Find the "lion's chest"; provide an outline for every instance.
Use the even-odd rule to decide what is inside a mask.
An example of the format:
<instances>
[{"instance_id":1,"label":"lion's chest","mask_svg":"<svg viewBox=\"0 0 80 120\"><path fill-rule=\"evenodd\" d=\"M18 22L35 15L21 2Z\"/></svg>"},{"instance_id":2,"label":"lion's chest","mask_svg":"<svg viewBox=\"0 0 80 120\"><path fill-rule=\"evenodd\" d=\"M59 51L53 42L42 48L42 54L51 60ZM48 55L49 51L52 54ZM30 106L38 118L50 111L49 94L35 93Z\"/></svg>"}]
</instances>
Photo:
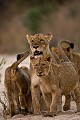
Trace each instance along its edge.
<instances>
[{"instance_id":1,"label":"lion's chest","mask_svg":"<svg viewBox=\"0 0 80 120\"><path fill-rule=\"evenodd\" d=\"M40 81L40 88L42 92L47 93L51 93L52 90L50 84L43 82L41 83Z\"/></svg>"},{"instance_id":2,"label":"lion's chest","mask_svg":"<svg viewBox=\"0 0 80 120\"><path fill-rule=\"evenodd\" d=\"M35 74L31 76L31 84L34 86L39 85L39 77Z\"/></svg>"}]
</instances>

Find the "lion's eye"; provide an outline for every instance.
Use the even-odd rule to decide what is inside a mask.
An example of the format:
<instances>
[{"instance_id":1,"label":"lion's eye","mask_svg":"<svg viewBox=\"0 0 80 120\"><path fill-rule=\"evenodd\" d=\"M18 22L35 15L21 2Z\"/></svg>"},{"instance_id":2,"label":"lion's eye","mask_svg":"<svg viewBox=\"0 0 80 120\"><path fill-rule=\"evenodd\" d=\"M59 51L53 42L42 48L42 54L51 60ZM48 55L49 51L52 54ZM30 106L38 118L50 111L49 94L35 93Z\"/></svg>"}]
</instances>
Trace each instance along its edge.
<instances>
[{"instance_id":1,"label":"lion's eye","mask_svg":"<svg viewBox=\"0 0 80 120\"><path fill-rule=\"evenodd\" d=\"M44 40L42 39L40 39L40 42L44 42Z\"/></svg>"},{"instance_id":2,"label":"lion's eye","mask_svg":"<svg viewBox=\"0 0 80 120\"><path fill-rule=\"evenodd\" d=\"M35 67L39 66L37 65L36 63Z\"/></svg>"},{"instance_id":3,"label":"lion's eye","mask_svg":"<svg viewBox=\"0 0 80 120\"><path fill-rule=\"evenodd\" d=\"M43 68L45 65L46 64L42 64Z\"/></svg>"}]
</instances>

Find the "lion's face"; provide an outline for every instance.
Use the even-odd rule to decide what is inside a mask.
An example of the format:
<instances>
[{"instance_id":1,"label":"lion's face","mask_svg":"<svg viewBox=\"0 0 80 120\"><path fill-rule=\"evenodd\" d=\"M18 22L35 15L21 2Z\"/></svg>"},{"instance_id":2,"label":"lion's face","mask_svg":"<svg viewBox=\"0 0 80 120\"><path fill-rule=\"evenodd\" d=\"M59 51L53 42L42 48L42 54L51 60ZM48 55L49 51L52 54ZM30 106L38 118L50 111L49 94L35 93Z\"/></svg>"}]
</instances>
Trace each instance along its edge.
<instances>
[{"instance_id":1,"label":"lion's face","mask_svg":"<svg viewBox=\"0 0 80 120\"><path fill-rule=\"evenodd\" d=\"M58 55L59 57L60 55L60 50L59 52L58 48L54 47L51 48L52 53L54 53Z\"/></svg>"},{"instance_id":2,"label":"lion's face","mask_svg":"<svg viewBox=\"0 0 80 120\"><path fill-rule=\"evenodd\" d=\"M47 76L50 70L51 57L49 55L48 57L44 58L46 57L38 57L36 58L32 57L30 58L32 65L35 70L37 76L42 77Z\"/></svg>"},{"instance_id":3,"label":"lion's face","mask_svg":"<svg viewBox=\"0 0 80 120\"><path fill-rule=\"evenodd\" d=\"M70 58L71 52L71 48L68 46L64 47L62 47L63 51L64 51L68 58ZM60 57L59 58L61 57L61 53L58 49L58 48L52 47L51 49L53 54L54 53L56 54Z\"/></svg>"},{"instance_id":4,"label":"lion's face","mask_svg":"<svg viewBox=\"0 0 80 120\"><path fill-rule=\"evenodd\" d=\"M70 59L71 53L71 49L68 45L67 47L64 47L63 50L69 59Z\"/></svg>"},{"instance_id":5,"label":"lion's face","mask_svg":"<svg viewBox=\"0 0 80 120\"><path fill-rule=\"evenodd\" d=\"M36 34L32 36L33 35L26 35L28 41L30 45L30 50L31 48L32 53L34 56L43 55L45 51L46 51L49 46L49 41L51 40L52 36L51 34L43 35L45 34L38 33L40 34Z\"/></svg>"}]
</instances>

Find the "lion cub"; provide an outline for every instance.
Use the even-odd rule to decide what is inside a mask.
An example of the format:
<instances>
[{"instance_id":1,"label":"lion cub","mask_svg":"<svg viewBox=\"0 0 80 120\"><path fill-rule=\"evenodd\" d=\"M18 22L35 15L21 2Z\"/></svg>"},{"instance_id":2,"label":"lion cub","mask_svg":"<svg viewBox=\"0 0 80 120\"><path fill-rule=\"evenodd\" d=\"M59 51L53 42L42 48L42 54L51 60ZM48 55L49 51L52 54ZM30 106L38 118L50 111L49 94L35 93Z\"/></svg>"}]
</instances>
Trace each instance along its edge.
<instances>
[{"instance_id":1,"label":"lion cub","mask_svg":"<svg viewBox=\"0 0 80 120\"><path fill-rule=\"evenodd\" d=\"M61 51L59 50L59 46L63 48L62 49L68 58L73 62L71 59L72 57L72 53L71 49L75 48L74 47L74 43L70 42L72 41L67 40L63 40L59 42L57 47L53 47L51 48L53 55L55 53L57 57L56 56L57 60L56 58L58 64L59 62L58 62L60 59L60 62L64 62L65 62L64 56L63 58L61 55ZM66 100L64 105L63 108L64 111L70 110L70 105L71 95L75 101L75 98L73 92L69 95L67 96L65 96L65 100ZM75 64L76 63L73 64L76 70L77 70Z\"/></svg>"},{"instance_id":2,"label":"lion cub","mask_svg":"<svg viewBox=\"0 0 80 120\"><path fill-rule=\"evenodd\" d=\"M68 58L70 59L70 54L69 56L70 52L69 54L70 49L73 49L74 47L74 45L71 41L67 40L63 40L65 41L61 41L59 42L57 47L52 47L51 50L54 55L54 52L57 56L59 60L60 59L61 62L64 62L64 60L62 56L61 57L61 52L58 47L59 46L61 46L63 51L64 51ZM64 43L68 44L66 46L62 46L63 42Z\"/></svg>"},{"instance_id":3,"label":"lion cub","mask_svg":"<svg viewBox=\"0 0 80 120\"><path fill-rule=\"evenodd\" d=\"M17 106L17 111L18 109L17 113L18 111L18 114L20 109L21 113L25 115L26 113L27 115L28 109L28 104L26 103L32 102L29 100L31 100L30 85L31 85L30 74L29 69L26 67L20 67L19 69L18 65L30 54L27 52L25 52L25 57L24 55L21 59L17 59L17 61L15 62L10 66L6 68L5 73L5 79L4 81L7 92L8 102L9 100L10 113L11 117L15 115L16 114L15 103L13 102L16 102Z\"/></svg>"},{"instance_id":4,"label":"lion cub","mask_svg":"<svg viewBox=\"0 0 80 120\"><path fill-rule=\"evenodd\" d=\"M38 84L39 86L45 101L48 111L46 114L48 116L54 116L57 112L58 106L60 102L62 94L63 95L68 95L74 90L76 97L77 111L80 111L80 91L78 85L78 76L76 71L71 62L64 62L61 64L57 64L53 63L52 59L50 55L44 55L44 56L36 58L32 57L30 58L31 60L32 67L34 68L34 72L39 78L39 84ZM37 102L36 104L38 105Z\"/></svg>"},{"instance_id":5,"label":"lion cub","mask_svg":"<svg viewBox=\"0 0 80 120\"><path fill-rule=\"evenodd\" d=\"M61 46L63 43L67 43L68 45L69 46L63 47L63 49L68 58L74 63L77 70L78 70L78 74L80 75L80 53L73 52L72 50L74 47L74 43L72 47L71 45L71 41L61 41L60 44Z\"/></svg>"}]
</instances>

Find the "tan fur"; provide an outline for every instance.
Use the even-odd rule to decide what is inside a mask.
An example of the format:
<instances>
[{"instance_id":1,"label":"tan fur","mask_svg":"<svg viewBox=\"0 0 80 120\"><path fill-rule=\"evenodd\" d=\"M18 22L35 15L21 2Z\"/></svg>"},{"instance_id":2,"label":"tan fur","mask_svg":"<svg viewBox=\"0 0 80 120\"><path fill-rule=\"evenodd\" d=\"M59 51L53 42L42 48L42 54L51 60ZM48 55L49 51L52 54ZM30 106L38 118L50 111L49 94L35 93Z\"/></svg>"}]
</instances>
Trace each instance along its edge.
<instances>
[{"instance_id":1,"label":"tan fur","mask_svg":"<svg viewBox=\"0 0 80 120\"><path fill-rule=\"evenodd\" d=\"M64 62L65 60L63 56L63 55L60 54L64 51L68 58L69 58L69 54L71 47L73 50L74 46L74 45L71 41L67 40L63 40L65 41L61 41L59 42L57 47L56 48L54 47L51 48L52 53L54 54L55 53L57 55L61 62ZM63 43L66 43L66 46L62 46Z\"/></svg>"},{"instance_id":2,"label":"tan fur","mask_svg":"<svg viewBox=\"0 0 80 120\"><path fill-rule=\"evenodd\" d=\"M73 64L69 61L68 62L64 62L61 64L57 64L53 63L53 61L51 57L52 56L46 55L44 56L43 56L39 58L34 58L34 57L32 58L31 56L31 63L34 69L34 73L39 77L39 85L43 95L48 111L48 115L52 116L56 114L61 97L61 95L66 95L70 94L74 89L76 97L77 110L80 111L80 92L78 86L78 76L76 71L74 67L73 68ZM51 100L51 104L50 102L50 98L49 100L48 94L50 94L52 99Z\"/></svg>"},{"instance_id":3,"label":"tan fur","mask_svg":"<svg viewBox=\"0 0 80 120\"><path fill-rule=\"evenodd\" d=\"M78 72L80 76L80 53L73 52L69 46L67 47L66 47L63 49L65 53L68 57L75 65L75 66L78 71Z\"/></svg>"},{"instance_id":4,"label":"tan fur","mask_svg":"<svg viewBox=\"0 0 80 120\"><path fill-rule=\"evenodd\" d=\"M12 65L7 68L6 67L5 74L5 81L4 81L7 92L8 100L9 101L10 113L11 117L16 114L15 104L14 101L16 102L18 112L17 110L18 114L19 112L20 110L23 115L27 114L28 110L28 107L31 107L30 106L30 105L28 106L28 103L31 101L30 84L31 84L30 77L30 73L28 68L26 67L20 67L19 69L18 65L30 54L27 52L25 52L25 56L24 56L20 59L12 64Z\"/></svg>"},{"instance_id":5,"label":"tan fur","mask_svg":"<svg viewBox=\"0 0 80 120\"><path fill-rule=\"evenodd\" d=\"M64 60L61 55L59 49L56 47L52 47L51 50L53 54L56 54L56 60L58 64L59 62L60 60L60 63L65 61Z\"/></svg>"},{"instance_id":6,"label":"tan fur","mask_svg":"<svg viewBox=\"0 0 80 120\"><path fill-rule=\"evenodd\" d=\"M28 41L30 45L30 50L31 48L32 55L37 56L35 52L38 51L38 52L42 52L41 56L42 55L45 54L45 48L47 51L51 51L49 49L49 43L52 38L52 35L50 34L45 35L41 33L37 34L36 34L32 36L33 35L26 35ZM38 53L38 55L39 55L39 54Z\"/></svg>"},{"instance_id":7,"label":"tan fur","mask_svg":"<svg viewBox=\"0 0 80 120\"><path fill-rule=\"evenodd\" d=\"M52 35L51 34L47 34L45 35L41 33L33 35L26 35L28 41L30 45L31 51L31 55L35 57L36 59L36 57L40 57L46 54L52 54L50 52L49 45L50 39L51 41ZM30 65L31 79L31 86L32 100L34 112L34 114L41 114L40 107L40 94L39 81L39 77L35 74L34 69L31 63ZM53 56L53 61L56 62L56 61Z\"/></svg>"},{"instance_id":8,"label":"tan fur","mask_svg":"<svg viewBox=\"0 0 80 120\"><path fill-rule=\"evenodd\" d=\"M79 73L80 70L80 66L79 68L80 64L80 57L79 53L75 53L71 50L74 48L71 48L70 44L74 44L70 41L68 40L64 41L60 41L60 43L57 43L61 45L63 50L69 59L74 63L74 67L76 68L76 71L78 71L79 79L80 82L80 71ZM59 54L61 53L59 49L58 48L57 46L56 48L52 47L51 49L53 53L55 52L58 56L58 57L62 63L63 61L64 63L64 59L60 57L62 56ZM63 108L65 110L69 110L70 108L70 95L66 97L66 101L67 101L69 102L65 102L65 104ZM73 92L71 94L74 100L75 100L75 96ZM62 43L65 43L66 43L66 46L64 46L64 44L63 45L62 47Z\"/></svg>"},{"instance_id":9,"label":"tan fur","mask_svg":"<svg viewBox=\"0 0 80 120\"><path fill-rule=\"evenodd\" d=\"M61 51L57 48L59 47L52 47L51 49L52 53L56 55L56 59L57 63L61 64L61 62L65 62L66 61L62 58L61 53ZM70 110L70 105L71 95L73 92L72 93L66 96L65 94L65 103L63 107L64 112L65 111ZM65 49L65 47L62 47L63 51L64 50L66 55L68 55L66 50L68 49L66 48L70 46L68 44ZM60 62L59 63L59 61L60 61Z\"/></svg>"},{"instance_id":10,"label":"tan fur","mask_svg":"<svg viewBox=\"0 0 80 120\"><path fill-rule=\"evenodd\" d=\"M33 35L26 35L28 42L29 42L32 54L32 56L36 57L35 58L39 56L40 57L46 55L51 55L52 59L54 63L57 63L57 59L59 64L60 63L61 63L60 59L57 58L56 54L52 55L49 48L49 43L52 37L52 35L50 34L45 35L43 34L34 34L36 35L31 36ZM34 71L34 68L32 67L32 63L30 68L31 74L31 84L32 98L33 106L34 110L34 114L40 114L41 113L40 110L40 102L39 104L40 99L40 95L39 92L40 94L39 81L39 77L37 76L36 75ZM36 53L38 54L35 54ZM40 54L41 53L43 54Z\"/></svg>"},{"instance_id":11,"label":"tan fur","mask_svg":"<svg viewBox=\"0 0 80 120\"><path fill-rule=\"evenodd\" d=\"M71 41L69 41L65 40L67 41L62 41L61 46L63 42L64 43L67 43L65 47L64 45L62 48L65 53L70 60L71 61L74 63L75 67L78 72L79 76L79 80L80 78L80 53L73 52L72 49L74 48L71 49L70 45ZM59 52L58 48L51 47L53 48L51 49L53 53L55 52L58 56L62 63L64 61L61 57L60 54L60 50Z\"/></svg>"},{"instance_id":12,"label":"tan fur","mask_svg":"<svg viewBox=\"0 0 80 120\"><path fill-rule=\"evenodd\" d=\"M65 53L68 57L74 64L76 69L78 71L79 79L79 83L80 81L80 53L73 52L73 51L70 46L71 45L65 45L67 46L63 47L63 49ZM74 100L75 100L75 96L73 92L72 95ZM80 87L80 82L79 85ZM70 41L69 40L69 42L70 42Z\"/></svg>"},{"instance_id":13,"label":"tan fur","mask_svg":"<svg viewBox=\"0 0 80 120\"><path fill-rule=\"evenodd\" d=\"M61 63L60 58L59 60L55 54L52 55L49 48L49 43L52 37L52 35L48 34L49 35L39 34L34 34L36 35L31 36L33 35L28 35L26 36L28 41L29 42L32 54L32 57L33 55L36 59L39 55L39 57L47 55L50 55L52 59L53 63L57 63L57 60L55 59L58 59L58 62ZM34 110L34 114L40 114L41 113L40 110L40 102L39 104L40 99L40 95L39 92L40 92L39 88L40 90L39 85L39 77L36 75L34 67L33 67L31 63L31 69L30 67L31 73L31 85L32 97L32 101ZM67 61L70 59L66 58L68 57L64 55L62 51L61 57L62 55L62 59L63 57L65 61ZM34 54L37 53L39 54Z\"/></svg>"}]
</instances>

